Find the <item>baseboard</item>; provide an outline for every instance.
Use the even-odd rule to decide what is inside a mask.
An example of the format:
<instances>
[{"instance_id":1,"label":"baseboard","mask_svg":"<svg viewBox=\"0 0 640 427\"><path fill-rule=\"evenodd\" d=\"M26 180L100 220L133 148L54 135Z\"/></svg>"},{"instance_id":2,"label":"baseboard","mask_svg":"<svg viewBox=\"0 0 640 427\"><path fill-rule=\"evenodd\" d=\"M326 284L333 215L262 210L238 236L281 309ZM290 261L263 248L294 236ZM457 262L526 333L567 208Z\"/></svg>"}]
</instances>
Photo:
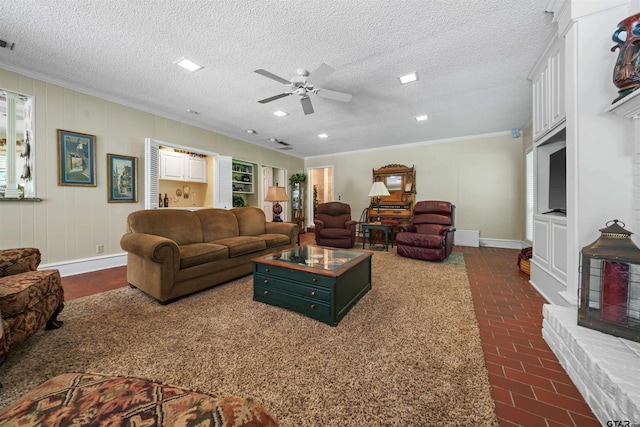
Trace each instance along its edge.
<instances>
[{"instance_id":1,"label":"baseboard","mask_svg":"<svg viewBox=\"0 0 640 427\"><path fill-rule=\"evenodd\" d=\"M521 249L527 246L523 241L504 239L480 238L480 246L483 247L505 248L510 249Z\"/></svg>"},{"instance_id":2,"label":"baseboard","mask_svg":"<svg viewBox=\"0 0 640 427\"><path fill-rule=\"evenodd\" d=\"M115 267L126 266L127 262L127 256L125 252L120 254L115 254L83 259L66 261L59 263L55 263L43 264L39 266L39 270L50 269L58 269L62 277L69 276L91 272Z\"/></svg>"}]
</instances>

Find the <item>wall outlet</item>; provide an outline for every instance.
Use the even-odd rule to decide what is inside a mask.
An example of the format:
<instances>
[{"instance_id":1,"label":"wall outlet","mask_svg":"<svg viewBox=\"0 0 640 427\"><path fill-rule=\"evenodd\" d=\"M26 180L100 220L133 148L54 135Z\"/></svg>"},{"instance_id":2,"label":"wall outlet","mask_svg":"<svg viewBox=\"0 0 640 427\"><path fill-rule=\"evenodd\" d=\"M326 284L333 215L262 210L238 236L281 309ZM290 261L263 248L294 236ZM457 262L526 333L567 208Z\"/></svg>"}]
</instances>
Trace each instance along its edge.
<instances>
[{"instance_id":1,"label":"wall outlet","mask_svg":"<svg viewBox=\"0 0 640 427\"><path fill-rule=\"evenodd\" d=\"M96 245L96 253L99 254L104 253L104 244L100 244Z\"/></svg>"}]
</instances>

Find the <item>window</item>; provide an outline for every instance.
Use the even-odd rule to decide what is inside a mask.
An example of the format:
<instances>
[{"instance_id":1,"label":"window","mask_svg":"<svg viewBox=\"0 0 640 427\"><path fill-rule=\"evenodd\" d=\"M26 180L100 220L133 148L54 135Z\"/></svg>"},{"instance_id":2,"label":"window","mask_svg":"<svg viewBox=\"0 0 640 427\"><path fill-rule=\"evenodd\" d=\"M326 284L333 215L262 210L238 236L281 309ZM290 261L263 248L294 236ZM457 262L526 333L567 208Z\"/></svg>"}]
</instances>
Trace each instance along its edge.
<instances>
[{"instance_id":1,"label":"window","mask_svg":"<svg viewBox=\"0 0 640 427\"><path fill-rule=\"evenodd\" d=\"M34 135L33 131L34 103L33 97L0 89L0 198L35 198L34 167Z\"/></svg>"},{"instance_id":2,"label":"window","mask_svg":"<svg viewBox=\"0 0 640 427\"><path fill-rule=\"evenodd\" d=\"M534 201L534 191L533 156L533 149L529 148L526 153L526 240L533 242L533 223Z\"/></svg>"}]
</instances>

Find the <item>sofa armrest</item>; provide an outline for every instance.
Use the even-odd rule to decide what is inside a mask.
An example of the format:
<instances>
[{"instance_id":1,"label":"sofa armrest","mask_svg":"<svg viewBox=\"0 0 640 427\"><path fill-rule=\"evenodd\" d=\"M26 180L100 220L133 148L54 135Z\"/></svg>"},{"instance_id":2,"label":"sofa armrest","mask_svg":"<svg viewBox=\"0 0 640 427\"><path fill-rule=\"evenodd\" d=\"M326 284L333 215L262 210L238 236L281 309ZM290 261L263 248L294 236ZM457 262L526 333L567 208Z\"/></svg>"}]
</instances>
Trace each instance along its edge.
<instances>
[{"instance_id":1,"label":"sofa armrest","mask_svg":"<svg viewBox=\"0 0 640 427\"><path fill-rule=\"evenodd\" d=\"M160 236L141 233L126 233L121 239L120 244L122 249L129 253L134 254L142 258L158 263L172 262L177 270L179 268L180 258L180 254L178 246L173 240Z\"/></svg>"},{"instance_id":2,"label":"sofa armrest","mask_svg":"<svg viewBox=\"0 0 640 427\"><path fill-rule=\"evenodd\" d=\"M402 225L398 227L398 232L416 232L417 230L416 226L414 225Z\"/></svg>"},{"instance_id":3,"label":"sofa armrest","mask_svg":"<svg viewBox=\"0 0 640 427\"><path fill-rule=\"evenodd\" d=\"M27 247L29 248L4 249L0 251L0 277L8 276L22 273L30 271L36 271L41 259L41 254L38 248Z\"/></svg>"},{"instance_id":4,"label":"sofa armrest","mask_svg":"<svg viewBox=\"0 0 640 427\"><path fill-rule=\"evenodd\" d=\"M314 223L316 235L320 231L325 227L324 221L318 219L314 219Z\"/></svg>"},{"instance_id":5,"label":"sofa armrest","mask_svg":"<svg viewBox=\"0 0 640 427\"><path fill-rule=\"evenodd\" d=\"M296 243L299 230L298 224L294 223L282 222L265 222L265 229L266 233L271 234L281 234L289 236L291 243Z\"/></svg>"},{"instance_id":6,"label":"sofa armrest","mask_svg":"<svg viewBox=\"0 0 640 427\"><path fill-rule=\"evenodd\" d=\"M350 221L345 222L345 227L346 229L350 229L355 230L356 224L357 226L357 221L353 220L348 220Z\"/></svg>"},{"instance_id":7,"label":"sofa armrest","mask_svg":"<svg viewBox=\"0 0 640 427\"><path fill-rule=\"evenodd\" d=\"M456 228L452 226L450 227L442 228L440 231L440 235L446 235L447 233L456 231Z\"/></svg>"}]
</instances>

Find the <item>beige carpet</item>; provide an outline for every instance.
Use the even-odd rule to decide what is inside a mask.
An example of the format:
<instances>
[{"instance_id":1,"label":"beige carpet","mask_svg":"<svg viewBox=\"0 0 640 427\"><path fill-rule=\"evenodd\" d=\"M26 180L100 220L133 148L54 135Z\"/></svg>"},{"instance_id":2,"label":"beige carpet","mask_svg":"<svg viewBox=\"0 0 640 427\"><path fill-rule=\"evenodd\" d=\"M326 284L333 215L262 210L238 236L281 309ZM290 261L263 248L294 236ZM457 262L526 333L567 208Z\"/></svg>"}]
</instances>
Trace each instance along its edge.
<instances>
[{"instance_id":1,"label":"beige carpet","mask_svg":"<svg viewBox=\"0 0 640 427\"><path fill-rule=\"evenodd\" d=\"M251 276L187 297L164 307L139 291L128 287L68 302L60 317L65 323L62 329L38 333L11 351L8 361L0 367L0 408L47 378L69 371L83 371L136 376L203 391L256 398L283 426L489 426L497 424L463 257L455 252L445 263L431 263L403 258L392 252L374 252L372 288L335 328L286 310L253 301Z\"/></svg>"}]
</instances>

